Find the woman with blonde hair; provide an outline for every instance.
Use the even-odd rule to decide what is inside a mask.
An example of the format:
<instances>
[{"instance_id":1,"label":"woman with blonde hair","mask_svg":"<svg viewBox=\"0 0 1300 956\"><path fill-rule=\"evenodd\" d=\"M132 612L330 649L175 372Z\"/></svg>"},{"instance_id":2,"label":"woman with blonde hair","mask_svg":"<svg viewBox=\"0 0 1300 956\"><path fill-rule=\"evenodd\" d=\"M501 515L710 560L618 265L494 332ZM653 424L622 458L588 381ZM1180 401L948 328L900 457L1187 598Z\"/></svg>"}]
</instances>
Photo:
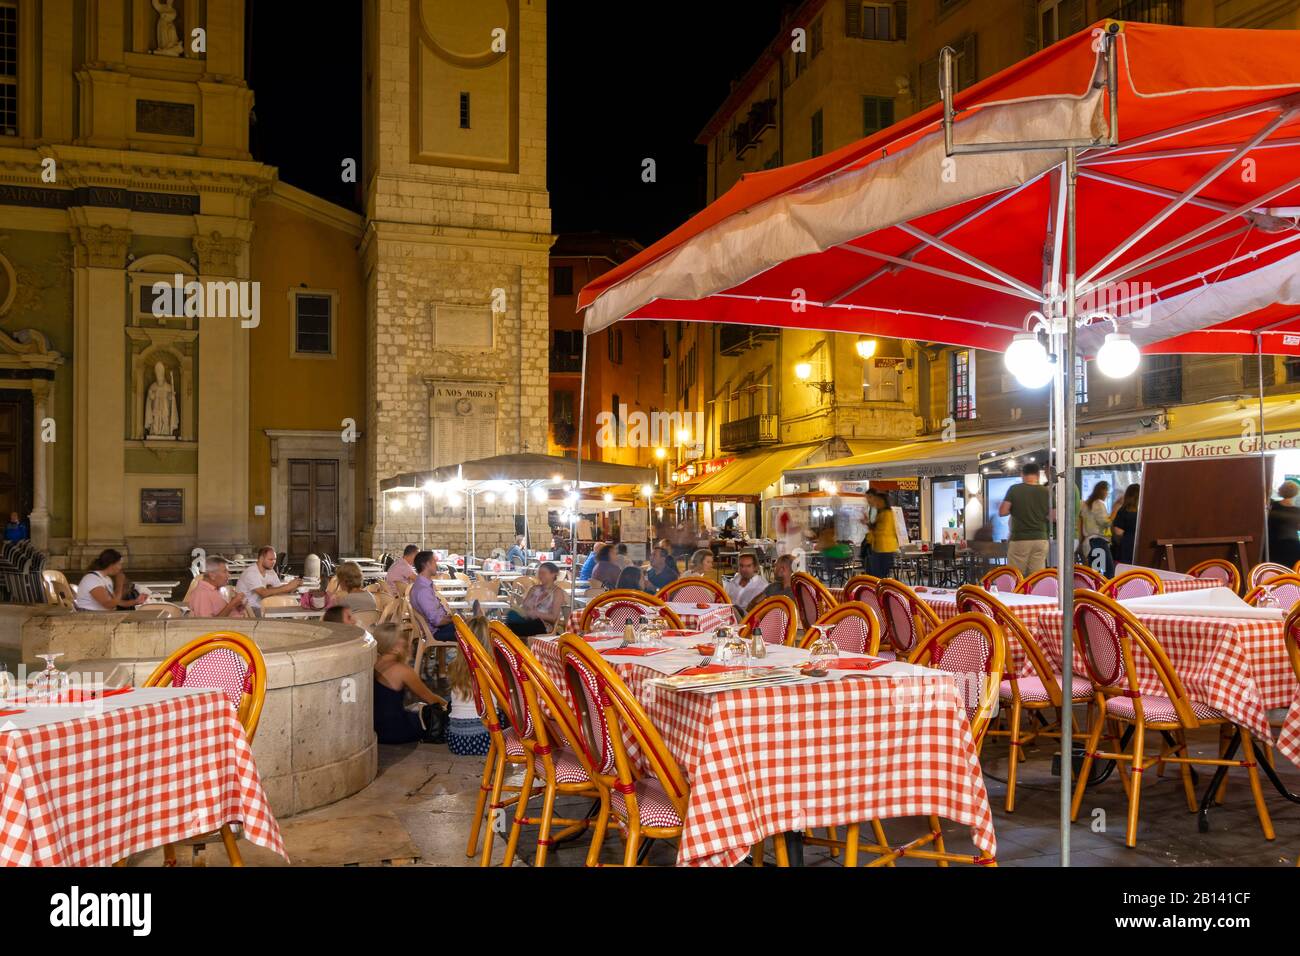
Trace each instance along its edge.
<instances>
[{"instance_id":1,"label":"woman with blonde hair","mask_svg":"<svg viewBox=\"0 0 1300 956\"><path fill-rule=\"evenodd\" d=\"M470 670L465 655L458 650L448 664L448 679L451 697L446 741L451 753L460 756L487 756L491 744L491 736L478 714L473 684L475 679ZM481 647L488 648L488 623L486 617L480 613L467 623Z\"/></svg>"},{"instance_id":2,"label":"woman with blonde hair","mask_svg":"<svg viewBox=\"0 0 1300 956\"><path fill-rule=\"evenodd\" d=\"M373 593L365 590L362 573L359 566L353 562L344 562L337 567L335 574L337 586L334 603L345 605L354 611L379 610Z\"/></svg>"},{"instance_id":3,"label":"woman with blonde hair","mask_svg":"<svg viewBox=\"0 0 1300 956\"><path fill-rule=\"evenodd\" d=\"M688 576L696 576L718 581L718 574L714 568L714 555L710 549L697 549L691 556L688 567Z\"/></svg>"},{"instance_id":4,"label":"woman with blonde hair","mask_svg":"<svg viewBox=\"0 0 1300 956\"><path fill-rule=\"evenodd\" d=\"M377 644L374 671L373 706L375 731L380 744L400 744L418 741L442 743L445 735L445 709L448 702L427 687L409 663L412 629L409 624L381 624L372 628L371 633ZM411 708L404 703L408 691L417 699Z\"/></svg>"}]
</instances>

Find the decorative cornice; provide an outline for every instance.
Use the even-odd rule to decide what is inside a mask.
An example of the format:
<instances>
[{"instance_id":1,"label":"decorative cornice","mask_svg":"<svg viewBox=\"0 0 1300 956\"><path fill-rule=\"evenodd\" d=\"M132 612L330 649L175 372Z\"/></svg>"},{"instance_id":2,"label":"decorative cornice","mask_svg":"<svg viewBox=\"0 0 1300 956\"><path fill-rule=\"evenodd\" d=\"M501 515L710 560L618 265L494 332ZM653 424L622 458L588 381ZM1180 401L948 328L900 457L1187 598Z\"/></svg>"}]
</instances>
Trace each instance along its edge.
<instances>
[{"instance_id":1,"label":"decorative cornice","mask_svg":"<svg viewBox=\"0 0 1300 956\"><path fill-rule=\"evenodd\" d=\"M76 264L80 267L88 267L123 269L126 264L125 258L128 251L132 235L131 229L117 228L105 224L97 227L89 226L74 226L72 231L76 252Z\"/></svg>"}]
</instances>

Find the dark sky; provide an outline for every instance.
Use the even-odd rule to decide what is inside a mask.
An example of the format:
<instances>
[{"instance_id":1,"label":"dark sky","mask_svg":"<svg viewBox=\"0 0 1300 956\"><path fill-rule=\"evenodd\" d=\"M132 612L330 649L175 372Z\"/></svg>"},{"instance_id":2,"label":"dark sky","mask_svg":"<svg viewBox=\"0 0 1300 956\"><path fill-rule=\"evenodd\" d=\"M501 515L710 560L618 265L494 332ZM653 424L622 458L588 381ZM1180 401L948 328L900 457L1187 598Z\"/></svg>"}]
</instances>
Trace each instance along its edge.
<instances>
[{"instance_id":1,"label":"dark sky","mask_svg":"<svg viewBox=\"0 0 1300 956\"><path fill-rule=\"evenodd\" d=\"M653 5L627 5L623 17L610 18L612 6L571 0L552 0L548 5L548 174L554 232L601 230L652 242L700 208L705 199L705 155L693 139L728 93L730 81L739 78L780 28L780 13L790 0L746 0L742 5L718 0L665 0ZM250 148L257 159L279 167L282 180L340 204L360 210L360 190L340 180L342 157L361 157L361 3L345 2L323 5L329 16L303 16L301 6L277 0L247 0L249 81L256 95ZM655 159L657 182L642 182L642 161Z\"/></svg>"}]
</instances>

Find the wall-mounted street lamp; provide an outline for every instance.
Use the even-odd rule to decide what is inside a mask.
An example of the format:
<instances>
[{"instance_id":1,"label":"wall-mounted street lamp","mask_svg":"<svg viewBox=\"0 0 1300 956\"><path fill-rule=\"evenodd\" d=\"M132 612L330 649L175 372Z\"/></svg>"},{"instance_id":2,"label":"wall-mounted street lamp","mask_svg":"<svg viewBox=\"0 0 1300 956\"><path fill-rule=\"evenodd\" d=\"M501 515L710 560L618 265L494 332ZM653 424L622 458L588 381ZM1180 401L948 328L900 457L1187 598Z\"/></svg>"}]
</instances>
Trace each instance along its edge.
<instances>
[{"instance_id":1,"label":"wall-mounted street lamp","mask_svg":"<svg viewBox=\"0 0 1300 956\"><path fill-rule=\"evenodd\" d=\"M860 336L855 344L856 351L860 358L865 361L871 358L876 354L878 343L875 338L864 336Z\"/></svg>"},{"instance_id":2,"label":"wall-mounted street lamp","mask_svg":"<svg viewBox=\"0 0 1300 956\"><path fill-rule=\"evenodd\" d=\"M828 394L834 391L835 386L833 381L825 380L813 380L813 365L805 358L794 365L794 374L797 380L805 384L818 389L822 394ZM821 343L812 351L815 353L817 349L821 347Z\"/></svg>"}]
</instances>

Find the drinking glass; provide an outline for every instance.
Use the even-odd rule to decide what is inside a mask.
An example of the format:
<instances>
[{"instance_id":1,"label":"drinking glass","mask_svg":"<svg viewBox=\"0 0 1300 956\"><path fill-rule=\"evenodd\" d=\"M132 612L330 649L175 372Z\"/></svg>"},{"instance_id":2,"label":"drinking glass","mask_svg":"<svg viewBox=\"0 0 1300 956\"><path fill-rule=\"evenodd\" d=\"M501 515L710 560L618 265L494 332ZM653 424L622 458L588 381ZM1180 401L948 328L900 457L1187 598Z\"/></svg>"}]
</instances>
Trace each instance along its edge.
<instances>
[{"instance_id":1,"label":"drinking glass","mask_svg":"<svg viewBox=\"0 0 1300 956\"><path fill-rule=\"evenodd\" d=\"M834 666L839 655L839 647L829 638L829 630L823 626L813 625L818 635L809 646L810 659L809 659L810 669L819 670L827 670Z\"/></svg>"},{"instance_id":2,"label":"drinking glass","mask_svg":"<svg viewBox=\"0 0 1300 956\"><path fill-rule=\"evenodd\" d=\"M62 656L61 652L36 655L46 663L45 669L32 677L29 682L30 687L38 697L47 697L56 696L68 686L69 680L69 674L60 671L55 667L54 660Z\"/></svg>"},{"instance_id":3,"label":"drinking glass","mask_svg":"<svg viewBox=\"0 0 1300 956\"><path fill-rule=\"evenodd\" d=\"M0 664L0 700L8 698L12 693L15 683L14 676L10 673L5 665Z\"/></svg>"}]
</instances>

